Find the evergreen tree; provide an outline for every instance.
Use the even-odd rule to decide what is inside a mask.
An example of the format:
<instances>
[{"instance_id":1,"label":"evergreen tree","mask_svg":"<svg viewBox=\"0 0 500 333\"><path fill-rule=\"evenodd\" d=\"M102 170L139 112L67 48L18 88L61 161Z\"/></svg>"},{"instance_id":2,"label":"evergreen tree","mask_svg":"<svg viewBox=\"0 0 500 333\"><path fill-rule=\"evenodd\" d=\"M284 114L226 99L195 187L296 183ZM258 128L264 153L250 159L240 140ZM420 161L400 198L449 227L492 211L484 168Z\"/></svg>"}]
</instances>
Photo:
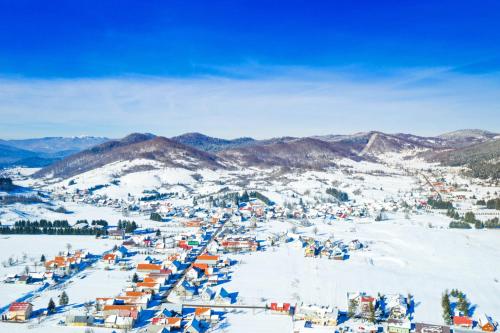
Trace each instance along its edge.
<instances>
[{"instance_id":1,"label":"evergreen tree","mask_svg":"<svg viewBox=\"0 0 500 333\"><path fill-rule=\"evenodd\" d=\"M374 323L376 322L375 315L375 310L374 306L372 302L370 302L369 307L369 316L368 320L372 323Z\"/></svg>"},{"instance_id":2,"label":"evergreen tree","mask_svg":"<svg viewBox=\"0 0 500 333\"><path fill-rule=\"evenodd\" d=\"M464 221L468 223L475 223L476 221L476 220L475 216L473 212L466 212L464 217Z\"/></svg>"},{"instance_id":3,"label":"evergreen tree","mask_svg":"<svg viewBox=\"0 0 500 333\"><path fill-rule=\"evenodd\" d=\"M40 263L41 262L45 263L46 259L44 254L42 254L40 259Z\"/></svg>"},{"instance_id":4,"label":"evergreen tree","mask_svg":"<svg viewBox=\"0 0 500 333\"><path fill-rule=\"evenodd\" d=\"M249 195L247 191L245 190L243 194L240 199L241 202L248 202L249 200Z\"/></svg>"},{"instance_id":5,"label":"evergreen tree","mask_svg":"<svg viewBox=\"0 0 500 333\"><path fill-rule=\"evenodd\" d=\"M347 314L349 318L353 318L355 316L357 307L357 303L356 300L352 299L349 301L348 310L348 314Z\"/></svg>"},{"instance_id":6,"label":"evergreen tree","mask_svg":"<svg viewBox=\"0 0 500 333\"><path fill-rule=\"evenodd\" d=\"M69 302L69 298L65 291L63 291L59 298L59 302L60 306L64 306L68 304Z\"/></svg>"},{"instance_id":7,"label":"evergreen tree","mask_svg":"<svg viewBox=\"0 0 500 333\"><path fill-rule=\"evenodd\" d=\"M47 313L50 314L54 313L55 311L56 306L52 298L50 298L47 308Z\"/></svg>"},{"instance_id":8,"label":"evergreen tree","mask_svg":"<svg viewBox=\"0 0 500 333\"><path fill-rule=\"evenodd\" d=\"M150 220L157 221L157 222L161 222L162 220L162 218L160 214L155 212L152 212L150 215Z\"/></svg>"},{"instance_id":9,"label":"evergreen tree","mask_svg":"<svg viewBox=\"0 0 500 333\"><path fill-rule=\"evenodd\" d=\"M443 317L445 324L450 325L452 324L451 315L452 317L451 310L451 306L448 292L447 290L443 293L442 298L442 305Z\"/></svg>"},{"instance_id":10,"label":"evergreen tree","mask_svg":"<svg viewBox=\"0 0 500 333\"><path fill-rule=\"evenodd\" d=\"M461 292L458 296L457 308L463 315L468 316L469 310L469 304L467 300L465 295L462 293Z\"/></svg>"},{"instance_id":11,"label":"evergreen tree","mask_svg":"<svg viewBox=\"0 0 500 333\"><path fill-rule=\"evenodd\" d=\"M139 279L137 273L134 273L133 278L132 276L132 281L133 283L137 283Z\"/></svg>"}]
</instances>

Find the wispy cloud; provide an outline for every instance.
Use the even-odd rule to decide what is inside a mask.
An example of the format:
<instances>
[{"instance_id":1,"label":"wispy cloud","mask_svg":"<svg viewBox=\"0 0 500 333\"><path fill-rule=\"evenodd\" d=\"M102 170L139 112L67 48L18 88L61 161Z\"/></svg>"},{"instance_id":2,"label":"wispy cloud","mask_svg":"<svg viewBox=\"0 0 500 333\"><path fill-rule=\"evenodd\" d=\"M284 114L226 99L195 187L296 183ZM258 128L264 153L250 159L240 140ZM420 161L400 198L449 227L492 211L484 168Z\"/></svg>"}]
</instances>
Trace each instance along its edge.
<instances>
[{"instance_id":1,"label":"wispy cloud","mask_svg":"<svg viewBox=\"0 0 500 333\"><path fill-rule=\"evenodd\" d=\"M391 132L413 132L423 134L433 134L454 129L476 127L500 131L500 78L494 73L477 75L446 68L417 69L368 75L356 68L312 70L305 68L261 68L251 67L219 69L221 76L182 79L149 77L126 77L99 79L85 79L37 80L17 78L0 78L0 137L11 138L56 135L75 135L86 134L118 137L133 131L151 132L169 136L189 131L198 131L221 137L254 136L259 138L284 135L301 136L316 134L344 133L375 129Z\"/></svg>"}]
</instances>

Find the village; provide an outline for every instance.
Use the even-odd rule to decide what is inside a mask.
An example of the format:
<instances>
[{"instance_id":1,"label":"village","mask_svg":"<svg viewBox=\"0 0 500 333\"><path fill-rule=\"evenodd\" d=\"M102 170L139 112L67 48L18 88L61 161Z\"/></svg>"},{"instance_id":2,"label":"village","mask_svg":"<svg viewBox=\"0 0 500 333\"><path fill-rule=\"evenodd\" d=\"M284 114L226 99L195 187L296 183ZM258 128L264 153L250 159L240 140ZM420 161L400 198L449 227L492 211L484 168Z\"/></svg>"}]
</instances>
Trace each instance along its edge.
<instances>
[{"instance_id":1,"label":"village","mask_svg":"<svg viewBox=\"0 0 500 333\"><path fill-rule=\"evenodd\" d=\"M266 175L258 175L248 189L232 190L236 181L230 177L217 179L218 188L207 194L205 188L214 186L215 181L196 181L183 186L172 184L166 191L158 188L143 190L136 194L108 191L120 182L112 181L106 184L84 183L78 179L65 185L49 186L51 196L62 206L86 205L95 209L110 209L122 218L116 226L104 220L78 220L74 224L62 223L67 230L90 230L95 243L113 242L113 247L93 253L83 248L73 249L70 243L53 258L38 252L33 269L11 258L4 267L19 267L19 271L5 274L1 285L37 285L35 290L17 297L2 308L2 322L37 327L50 322L57 327L83 327L88 331L102 329L144 332L201 332L224 331L239 312L249 315L259 313L266 321L272 318L288 318L291 332L332 331L410 333L496 331L497 323L489 313L478 313L450 304L448 320L418 321L421 299L406 288L392 290L354 289L348 284L344 293L337 290L344 280L334 278L334 297L304 297L300 291L302 282L293 280L291 286L296 292L265 293L269 288L257 289L258 295L242 287L251 276L241 279L241 271L260 259L267 263L277 256L292 258L289 265L309 265L304 274L325 265L346 273L362 261L375 266L378 240L369 234L359 232L364 228L388 228L392 220L399 221L394 228L406 221L425 229L448 233L455 220L475 226L474 221L482 220L486 226L485 233L493 233L486 221L497 217L499 211L485 204L497 197L497 192L488 191L492 184L471 183L458 175L446 178L441 171L405 170L402 165L386 166L403 184L387 192L379 185L372 184L380 171L363 170L342 172L327 180L325 174L311 173L302 177L310 183L321 185L319 190L275 186L274 193L261 187ZM99 274L105 274L112 283L114 292L93 294L91 289L85 299L73 304L69 287ZM16 229L36 225L17 222L10 225L2 223L2 233L13 237ZM432 296L437 300L432 307L440 312L435 317L443 318L440 299L444 290ZM478 220L463 222L467 214L473 213ZM22 176L12 175L16 181L22 182ZM255 277L256 286L262 281ZM450 216L450 208L457 217ZM47 224L55 229L55 222ZM270 323L269 331L275 330Z\"/></svg>"}]
</instances>

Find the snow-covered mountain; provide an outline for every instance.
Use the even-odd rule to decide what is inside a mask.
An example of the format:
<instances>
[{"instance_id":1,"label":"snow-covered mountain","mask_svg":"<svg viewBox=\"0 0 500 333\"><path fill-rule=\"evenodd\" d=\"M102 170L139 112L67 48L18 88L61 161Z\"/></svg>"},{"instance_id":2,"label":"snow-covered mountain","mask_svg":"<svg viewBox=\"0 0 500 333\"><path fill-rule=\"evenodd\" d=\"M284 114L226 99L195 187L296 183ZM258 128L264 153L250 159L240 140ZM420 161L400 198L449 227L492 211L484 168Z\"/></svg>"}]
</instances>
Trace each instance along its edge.
<instances>
[{"instance_id":1,"label":"snow-covered mountain","mask_svg":"<svg viewBox=\"0 0 500 333\"><path fill-rule=\"evenodd\" d=\"M122 161L131 161L139 159L151 160L161 162L163 166L186 168L186 169L207 168L223 168L225 167L216 156L182 144L167 138L148 134L134 133L120 140L112 140L70 156L47 167L42 169L35 174L35 177L67 178L91 170L98 168L111 163ZM142 167L136 164L129 172L144 170L144 168L151 168L150 163Z\"/></svg>"},{"instance_id":2,"label":"snow-covered mountain","mask_svg":"<svg viewBox=\"0 0 500 333\"><path fill-rule=\"evenodd\" d=\"M158 162L156 166L183 168L190 170L205 169L219 169L257 167L261 168L278 167L285 167L311 169L321 169L335 166L340 159L349 159L353 161L380 161L386 153L402 153L434 159L437 153L455 151L474 144L493 141L496 135L492 132L463 130L434 137L426 137L403 133L391 134L375 131L357 133L350 135L331 135L300 138L289 137L273 138L265 140L256 140L249 138L242 138L230 140L211 137L198 133L189 133L168 139L164 137L147 134L134 133L120 140L110 140L70 156L39 171L36 176L43 177L67 178L116 162L130 162L138 159ZM154 168L151 164L140 166L135 164L128 172L137 171Z\"/></svg>"},{"instance_id":3,"label":"snow-covered mountain","mask_svg":"<svg viewBox=\"0 0 500 333\"><path fill-rule=\"evenodd\" d=\"M462 129L464 130L459 130L442 134L438 137L445 140L451 145L463 147L491 140L500 136L500 134L478 129Z\"/></svg>"},{"instance_id":4,"label":"snow-covered mountain","mask_svg":"<svg viewBox=\"0 0 500 333\"><path fill-rule=\"evenodd\" d=\"M227 160L230 160L239 165L248 166L270 167L277 166L284 167L307 168L311 168L315 169L335 166L336 161L343 158L347 158L358 161L362 159L351 145L347 145L337 142L330 142L314 138L286 138L271 140L243 147L225 150L218 155Z\"/></svg>"}]
</instances>

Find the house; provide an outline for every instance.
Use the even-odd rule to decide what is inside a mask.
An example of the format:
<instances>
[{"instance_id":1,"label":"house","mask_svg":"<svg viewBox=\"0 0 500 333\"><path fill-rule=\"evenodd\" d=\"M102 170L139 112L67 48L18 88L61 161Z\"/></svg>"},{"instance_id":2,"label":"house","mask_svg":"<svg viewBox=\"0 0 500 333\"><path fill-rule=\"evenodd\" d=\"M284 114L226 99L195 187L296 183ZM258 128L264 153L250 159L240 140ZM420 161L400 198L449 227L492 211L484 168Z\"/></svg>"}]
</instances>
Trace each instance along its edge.
<instances>
[{"instance_id":1,"label":"house","mask_svg":"<svg viewBox=\"0 0 500 333\"><path fill-rule=\"evenodd\" d=\"M186 279L190 281L199 279L203 276L204 272L202 269L192 266L194 267L190 267L186 273Z\"/></svg>"},{"instance_id":2,"label":"house","mask_svg":"<svg viewBox=\"0 0 500 333\"><path fill-rule=\"evenodd\" d=\"M142 292L147 291L158 292L160 289L160 284L156 282L137 282L136 285L137 289Z\"/></svg>"},{"instance_id":3,"label":"house","mask_svg":"<svg viewBox=\"0 0 500 333\"><path fill-rule=\"evenodd\" d=\"M33 308L32 304L28 302L15 302L10 305L7 313L7 317L6 319L10 321L25 321L29 319L32 312Z\"/></svg>"},{"instance_id":4,"label":"house","mask_svg":"<svg viewBox=\"0 0 500 333\"><path fill-rule=\"evenodd\" d=\"M102 258L102 261L107 264L116 264L118 262L118 258L117 254L113 253L107 253L109 254L105 254Z\"/></svg>"},{"instance_id":5,"label":"house","mask_svg":"<svg viewBox=\"0 0 500 333\"><path fill-rule=\"evenodd\" d=\"M392 319L402 319L406 317L408 309L407 299L398 293L397 295L386 295L386 305L385 307L388 313L388 317Z\"/></svg>"},{"instance_id":6,"label":"house","mask_svg":"<svg viewBox=\"0 0 500 333\"><path fill-rule=\"evenodd\" d=\"M160 325L167 328L172 329L180 329L181 327L181 322L182 318L180 317L156 317L152 319L151 324L154 325Z\"/></svg>"},{"instance_id":7,"label":"house","mask_svg":"<svg viewBox=\"0 0 500 333\"><path fill-rule=\"evenodd\" d=\"M102 307L103 316L106 317L113 315L116 315L130 317L134 319L138 318L141 307L137 305L121 304L107 304Z\"/></svg>"},{"instance_id":8,"label":"house","mask_svg":"<svg viewBox=\"0 0 500 333\"><path fill-rule=\"evenodd\" d=\"M68 314L66 317L65 321L66 325L71 326L92 326L94 322L94 318L93 316L85 315L76 315Z\"/></svg>"},{"instance_id":9,"label":"house","mask_svg":"<svg viewBox=\"0 0 500 333\"><path fill-rule=\"evenodd\" d=\"M272 311L276 313L283 314L293 314L294 307L289 303L281 303L273 302L268 305L268 308Z\"/></svg>"},{"instance_id":10,"label":"house","mask_svg":"<svg viewBox=\"0 0 500 333\"><path fill-rule=\"evenodd\" d=\"M22 275L17 279L16 284L26 284L30 283L31 279L32 278L28 275Z\"/></svg>"},{"instance_id":11,"label":"house","mask_svg":"<svg viewBox=\"0 0 500 333\"><path fill-rule=\"evenodd\" d=\"M176 287L176 291L179 296L190 297L191 297L197 294L197 290L196 286L191 285L188 281L184 281Z\"/></svg>"},{"instance_id":12,"label":"house","mask_svg":"<svg viewBox=\"0 0 500 333\"><path fill-rule=\"evenodd\" d=\"M315 244L310 244L306 246L304 250L304 256L307 257L315 257L317 254L318 250Z\"/></svg>"},{"instance_id":13,"label":"house","mask_svg":"<svg viewBox=\"0 0 500 333\"><path fill-rule=\"evenodd\" d=\"M219 260L219 256L215 255L209 255L205 254L197 257L196 262L196 263L205 264L209 265L210 266L216 266Z\"/></svg>"},{"instance_id":14,"label":"house","mask_svg":"<svg viewBox=\"0 0 500 333\"><path fill-rule=\"evenodd\" d=\"M411 329L411 322L409 321L401 321L393 319L389 319L387 322L387 332L390 333L409 333Z\"/></svg>"},{"instance_id":15,"label":"house","mask_svg":"<svg viewBox=\"0 0 500 333\"><path fill-rule=\"evenodd\" d=\"M495 331L498 324L493 321L491 317L487 316L486 314L482 314L478 319L478 326L483 330L481 331L489 332L493 332Z\"/></svg>"},{"instance_id":16,"label":"house","mask_svg":"<svg viewBox=\"0 0 500 333\"><path fill-rule=\"evenodd\" d=\"M202 320L209 321L212 314L212 310L210 308L206 307L197 307L195 310L195 319L202 321Z\"/></svg>"},{"instance_id":17,"label":"house","mask_svg":"<svg viewBox=\"0 0 500 333\"><path fill-rule=\"evenodd\" d=\"M352 250L357 250L362 248L363 246L363 245L359 240L355 239L356 240L352 240L349 244L349 249Z\"/></svg>"},{"instance_id":18,"label":"house","mask_svg":"<svg viewBox=\"0 0 500 333\"><path fill-rule=\"evenodd\" d=\"M346 258L346 257L345 253L341 250L338 249L333 251L329 258L331 259L338 260L345 260Z\"/></svg>"},{"instance_id":19,"label":"house","mask_svg":"<svg viewBox=\"0 0 500 333\"><path fill-rule=\"evenodd\" d=\"M186 325L185 332L188 333L200 333L204 331L202 326L200 322L197 320L195 319Z\"/></svg>"},{"instance_id":20,"label":"house","mask_svg":"<svg viewBox=\"0 0 500 333\"><path fill-rule=\"evenodd\" d=\"M230 237L223 240L220 244L224 251L233 252L255 251L259 248L258 243L255 238L249 237L244 237L230 238Z\"/></svg>"},{"instance_id":21,"label":"house","mask_svg":"<svg viewBox=\"0 0 500 333\"><path fill-rule=\"evenodd\" d=\"M204 289L201 295L202 300L207 302L212 300L215 297L216 293L215 291L210 288L205 288L207 289Z\"/></svg>"},{"instance_id":22,"label":"house","mask_svg":"<svg viewBox=\"0 0 500 333\"><path fill-rule=\"evenodd\" d=\"M162 269L162 266L158 264L144 263L139 263L137 266L137 272L140 273L161 273Z\"/></svg>"},{"instance_id":23,"label":"house","mask_svg":"<svg viewBox=\"0 0 500 333\"><path fill-rule=\"evenodd\" d=\"M123 240L125 237L125 230L119 229L110 229L112 230L108 230L108 237L112 239L121 240Z\"/></svg>"},{"instance_id":24,"label":"house","mask_svg":"<svg viewBox=\"0 0 500 333\"><path fill-rule=\"evenodd\" d=\"M233 299L231 295L226 289L222 288L221 289L217 295L216 294L215 300L217 303L224 304L229 304L233 303Z\"/></svg>"},{"instance_id":25,"label":"house","mask_svg":"<svg viewBox=\"0 0 500 333\"><path fill-rule=\"evenodd\" d=\"M368 295L364 293L348 293L348 297L349 311L353 312L355 317L360 318L370 318L371 312L377 310L377 299Z\"/></svg>"},{"instance_id":26,"label":"house","mask_svg":"<svg viewBox=\"0 0 500 333\"><path fill-rule=\"evenodd\" d=\"M453 319L453 323L455 326L468 328L472 328L473 324L473 320L470 318L466 316L454 316Z\"/></svg>"},{"instance_id":27,"label":"house","mask_svg":"<svg viewBox=\"0 0 500 333\"><path fill-rule=\"evenodd\" d=\"M302 320L310 322L317 325L329 326L333 326L337 325L339 312L338 308L329 306L308 305L300 304L295 311L295 320Z\"/></svg>"},{"instance_id":28,"label":"house","mask_svg":"<svg viewBox=\"0 0 500 333\"><path fill-rule=\"evenodd\" d=\"M135 321L133 317L127 316L114 315L110 315L106 317L104 322L104 326L108 328L129 329L133 328L134 324Z\"/></svg>"}]
</instances>

